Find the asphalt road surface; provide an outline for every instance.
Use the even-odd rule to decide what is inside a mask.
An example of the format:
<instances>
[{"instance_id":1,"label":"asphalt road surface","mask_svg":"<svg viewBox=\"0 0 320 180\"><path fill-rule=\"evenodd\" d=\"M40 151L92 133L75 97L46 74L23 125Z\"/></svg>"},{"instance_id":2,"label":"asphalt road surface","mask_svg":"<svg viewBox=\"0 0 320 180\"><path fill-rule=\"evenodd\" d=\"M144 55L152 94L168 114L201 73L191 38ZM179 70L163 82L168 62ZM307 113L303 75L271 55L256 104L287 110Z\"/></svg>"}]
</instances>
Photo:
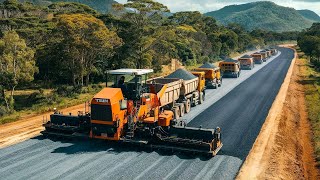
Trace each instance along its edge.
<instances>
[{"instance_id":1,"label":"asphalt road surface","mask_svg":"<svg viewBox=\"0 0 320 180\"><path fill-rule=\"evenodd\" d=\"M257 65L254 71L242 71L240 79L224 79L224 84L220 89L207 91L206 102L202 105L195 108L184 118L188 121L190 126L209 128L221 127L224 146L218 155L213 158L194 157L183 154L174 154L158 151L145 151L140 148L120 147L104 142L67 140L63 141L59 140L45 139L41 136L26 141L0 150L0 179L125 179L233 179L237 174L245 158L248 154L258 134L283 81L294 55L293 50L280 48L281 54L263 65Z\"/></svg>"}]
</instances>

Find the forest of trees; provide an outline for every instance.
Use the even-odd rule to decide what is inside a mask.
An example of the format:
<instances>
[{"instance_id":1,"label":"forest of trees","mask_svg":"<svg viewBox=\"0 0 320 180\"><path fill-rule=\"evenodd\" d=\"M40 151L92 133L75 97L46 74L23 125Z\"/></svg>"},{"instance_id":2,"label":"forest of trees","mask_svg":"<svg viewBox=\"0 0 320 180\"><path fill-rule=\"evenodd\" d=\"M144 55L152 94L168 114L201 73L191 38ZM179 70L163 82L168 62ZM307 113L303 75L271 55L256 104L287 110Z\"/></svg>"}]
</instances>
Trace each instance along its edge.
<instances>
[{"instance_id":1,"label":"forest of trees","mask_svg":"<svg viewBox=\"0 0 320 180\"><path fill-rule=\"evenodd\" d=\"M113 7L117 15L99 13L87 6L79 3L60 2L54 3L46 7L34 5L30 3L20 3L16 0L6 0L0 6L0 101L7 111L11 111L13 106L15 89L20 86L31 86L35 82L43 86L52 88L62 84L72 85L76 87L86 86L91 83L102 82L107 70L124 67L129 68L152 68L157 72L161 72L162 65L169 64L172 58L177 59L186 65L192 65L209 61L213 62L226 57L235 52L240 52L261 47L278 40L294 40L297 33L278 33L256 30L249 32L237 24L230 24L226 26L218 25L214 18L205 16L198 12L179 12L171 14L169 9L162 4L149 0L130 0L125 5L117 4ZM10 91L10 96L6 95L5 91Z\"/></svg>"},{"instance_id":2,"label":"forest of trees","mask_svg":"<svg viewBox=\"0 0 320 180\"><path fill-rule=\"evenodd\" d=\"M298 45L303 52L308 56L310 57L310 62L318 68L320 68L320 23L314 23L311 28L308 29L300 33L298 40Z\"/></svg>"}]
</instances>

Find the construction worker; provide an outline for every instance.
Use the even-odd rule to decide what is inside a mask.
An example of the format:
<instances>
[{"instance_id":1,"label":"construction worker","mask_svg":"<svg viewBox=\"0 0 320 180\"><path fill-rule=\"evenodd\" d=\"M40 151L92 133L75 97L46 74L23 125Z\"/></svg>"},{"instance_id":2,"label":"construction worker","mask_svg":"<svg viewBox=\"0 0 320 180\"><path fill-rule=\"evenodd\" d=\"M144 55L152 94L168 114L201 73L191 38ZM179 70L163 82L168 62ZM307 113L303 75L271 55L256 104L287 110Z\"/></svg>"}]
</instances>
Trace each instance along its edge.
<instances>
[{"instance_id":1,"label":"construction worker","mask_svg":"<svg viewBox=\"0 0 320 180\"><path fill-rule=\"evenodd\" d=\"M127 88L125 84L125 77L123 76L121 76L118 82L118 83L117 87L120 88L121 88L123 94L126 95L127 91Z\"/></svg>"}]
</instances>

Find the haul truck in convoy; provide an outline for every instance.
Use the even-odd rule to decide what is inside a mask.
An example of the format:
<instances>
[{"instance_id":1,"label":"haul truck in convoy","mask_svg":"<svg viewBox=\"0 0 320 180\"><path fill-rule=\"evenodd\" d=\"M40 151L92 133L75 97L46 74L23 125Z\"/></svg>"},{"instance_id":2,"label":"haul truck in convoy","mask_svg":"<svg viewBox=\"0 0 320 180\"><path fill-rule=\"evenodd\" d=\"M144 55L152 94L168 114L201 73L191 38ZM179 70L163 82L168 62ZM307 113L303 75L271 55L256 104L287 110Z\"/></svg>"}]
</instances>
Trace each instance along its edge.
<instances>
[{"instance_id":1,"label":"haul truck in convoy","mask_svg":"<svg viewBox=\"0 0 320 180\"><path fill-rule=\"evenodd\" d=\"M260 51L260 53L262 56L263 62L266 62L268 58L268 53L264 50L262 51Z\"/></svg>"},{"instance_id":2,"label":"haul truck in convoy","mask_svg":"<svg viewBox=\"0 0 320 180\"><path fill-rule=\"evenodd\" d=\"M189 72L183 69L179 69L164 78L155 78L148 81L149 84L155 84L155 87L166 85L172 88L167 88L165 93L160 100L162 103L162 107L167 110L172 109L174 114L175 119L178 119L186 113L190 112L192 106L195 106L199 104L202 104L205 99L205 72ZM151 89L156 91L160 88L155 89Z\"/></svg>"},{"instance_id":3,"label":"haul truck in convoy","mask_svg":"<svg viewBox=\"0 0 320 180\"><path fill-rule=\"evenodd\" d=\"M221 87L222 83L222 77L221 75L220 68L210 63L206 63L204 64L198 68L196 68L192 71L199 72L204 72L205 74L205 80L206 88L208 89L212 88L215 89L219 87Z\"/></svg>"},{"instance_id":4,"label":"haul truck in convoy","mask_svg":"<svg viewBox=\"0 0 320 180\"><path fill-rule=\"evenodd\" d=\"M254 58L253 59L255 64L262 64L263 62L263 55L261 53L257 52L253 54L250 55Z\"/></svg>"},{"instance_id":5,"label":"haul truck in convoy","mask_svg":"<svg viewBox=\"0 0 320 180\"><path fill-rule=\"evenodd\" d=\"M278 51L277 49L273 48L269 49L271 50L271 54L274 56L277 55Z\"/></svg>"},{"instance_id":6,"label":"haul truck in convoy","mask_svg":"<svg viewBox=\"0 0 320 180\"><path fill-rule=\"evenodd\" d=\"M240 62L241 69L244 70L244 69L248 70L252 70L254 68L254 64L255 64L252 56L246 55L243 56L237 60Z\"/></svg>"},{"instance_id":7,"label":"haul truck in convoy","mask_svg":"<svg viewBox=\"0 0 320 180\"><path fill-rule=\"evenodd\" d=\"M177 119L185 113L182 112L184 107L186 113L190 111L191 103L199 104L203 101L204 93L204 88L200 87L199 78L192 75L188 74L186 79L175 78L167 77L148 80L147 75L154 71L150 69L120 69L108 71L108 77L114 76L114 84L110 87L104 88L91 99L91 112L75 116L63 115L57 112L50 116L50 120L44 124L45 129L42 134L49 135L79 137L85 137L129 144L136 144L140 146L146 146L151 148L203 153L215 156L222 147L220 128L211 129L187 127L185 121Z\"/></svg>"},{"instance_id":8,"label":"haul truck in convoy","mask_svg":"<svg viewBox=\"0 0 320 180\"><path fill-rule=\"evenodd\" d=\"M228 59L219 63L219 66L223 75L223 77L230 77L237 78L239 77L241 72L240 63L238 60L230 59Z\"/></svg>"},{"instance_id":9,"label":"haul truck in convoy","mask_svg":"<svg viewBox=\"0 0 320 180\"><path fill-rule=\"evenodd\" d=\"M265 49L265 51L267 52L267 56L269 59L272 55L272 53L270 49Z\"/></svg>"}]
</instances>

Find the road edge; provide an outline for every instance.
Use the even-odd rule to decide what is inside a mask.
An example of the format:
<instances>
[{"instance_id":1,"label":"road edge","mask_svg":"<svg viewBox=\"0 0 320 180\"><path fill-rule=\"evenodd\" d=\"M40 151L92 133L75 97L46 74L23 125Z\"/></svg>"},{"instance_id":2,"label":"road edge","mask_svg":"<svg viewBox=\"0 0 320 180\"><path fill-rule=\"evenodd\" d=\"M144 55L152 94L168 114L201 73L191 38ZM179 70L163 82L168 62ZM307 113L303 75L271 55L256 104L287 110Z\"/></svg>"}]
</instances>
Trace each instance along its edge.
<instances>
[{"instance_id":1,"label":"road edge","mask_svg":"<svg viewBox=\"0 0 320 180\"><path fill-rule=\"evenodd\" d=\"M289 69L277 95L270 109L267 117L253 145L253 146L241 167L238 174L236 178L237 180L248 179L257 179L261 171L259 167L260 167L264 153L268 148L268 143L270 138L274 138L278 129L279 121L277 118L281 114L282 110L288 91L289 86L293 72L294 65L296 61L297 57L297 53L295 49L288 46L280 46L290 49L294 50L294 57L291 62ZM268 139L264 138L268 136Z\"/></svg>"}]
</instances>

